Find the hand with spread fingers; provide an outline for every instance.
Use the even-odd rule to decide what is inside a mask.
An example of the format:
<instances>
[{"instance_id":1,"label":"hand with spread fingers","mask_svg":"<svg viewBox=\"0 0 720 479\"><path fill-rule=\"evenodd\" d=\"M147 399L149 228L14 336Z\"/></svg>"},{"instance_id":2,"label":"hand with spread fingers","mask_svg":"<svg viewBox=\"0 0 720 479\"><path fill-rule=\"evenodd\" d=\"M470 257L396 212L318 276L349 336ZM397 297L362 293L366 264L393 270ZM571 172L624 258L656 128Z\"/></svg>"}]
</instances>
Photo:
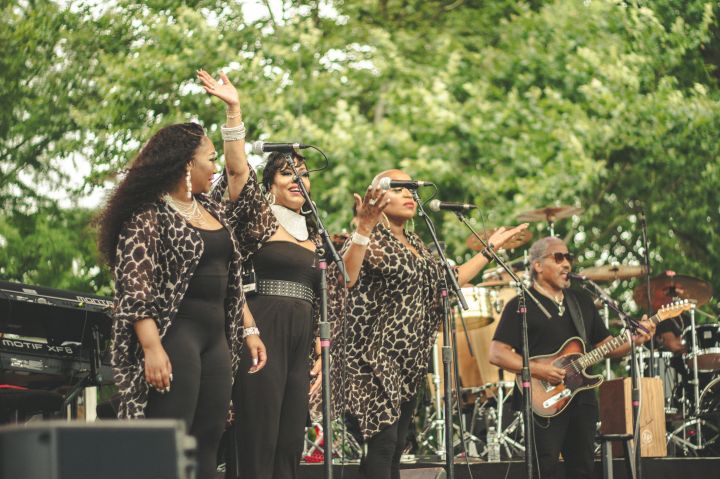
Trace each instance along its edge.
<instances>
[{"instance_id":1,"label":"hand with spread fingers","mask_svg":"<svg viewBox=\"0 0 720 479\"><path fill-rule=\"evenodd\" d=\"M528 228L529 224L525 223L513 228L509 228L501 227L496 230L491 236L487 242L492 245L493 249L497 250L503 247L503 245L517 234L523 231Z\"/></svg>"},{"instance_id":2,"label":"hand with spread fingers","mask_svg":"<svg viewBox=\"0 0 720 479\"><path fill-rule=\"evenodd\" d=\"M202 85L207 93L216 97L225 102L228 107L239 107L240 104L238 91L223 71L220 71L219 75L220 79L216 81L206 70L201 69L197 71L197 78L201 81Z\"/></svg>"},{"instance_id":3,"label":"hand with spread fingers","mask_svg":"<svg viewBox=\"0 0 720 479\"><path fill-rule=\"evenodd\" d=\"M355 207L356 213L356 219L359 233L369 237L376 225L380 222L383 211L388 205L390 200L385 198L387 192L378 186L373 187L371 184L366 191L364 198L361 198L359 194L354 194Z\"/></svg>"}]
</instances>

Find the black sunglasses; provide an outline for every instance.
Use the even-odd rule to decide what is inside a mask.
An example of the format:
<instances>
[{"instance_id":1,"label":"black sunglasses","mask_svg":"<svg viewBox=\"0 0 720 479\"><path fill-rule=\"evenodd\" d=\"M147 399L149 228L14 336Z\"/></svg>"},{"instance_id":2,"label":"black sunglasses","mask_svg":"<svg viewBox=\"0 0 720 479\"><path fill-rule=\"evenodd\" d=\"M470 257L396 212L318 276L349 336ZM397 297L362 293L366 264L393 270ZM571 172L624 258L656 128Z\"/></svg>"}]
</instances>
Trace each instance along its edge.
<instances>
[{"instance_id":1,"label":"black sunglasses","mask_svg":"<svg viewBox=\"0 0 720 479\"><path fill-rule=\"evenodd\" d=\"M542 257L553 257L555 261L557 264L561 264L565 259L570 263L574 262L575 256L573 253L566 253L556 252L554 253L546 255Z\"/></svg>"}]
</instances>

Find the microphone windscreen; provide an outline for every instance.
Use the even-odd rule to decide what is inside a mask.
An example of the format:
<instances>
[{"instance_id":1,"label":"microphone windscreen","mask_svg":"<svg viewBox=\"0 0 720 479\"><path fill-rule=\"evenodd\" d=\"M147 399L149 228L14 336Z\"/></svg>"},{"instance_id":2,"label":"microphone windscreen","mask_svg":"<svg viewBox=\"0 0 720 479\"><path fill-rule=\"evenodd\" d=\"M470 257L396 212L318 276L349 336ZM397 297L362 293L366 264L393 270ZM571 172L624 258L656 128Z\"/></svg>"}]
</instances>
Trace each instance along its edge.
<instances>
[{"instance_id":1,"label":"microphone windscreen","mask_svg":"<svg viewBox=\"0 0 720 479\"><path fill-rule=\"evenodd\" d=\"M253 148L252 146L253 153L259 155L263 155L264 153L263 148L264 142L259 140L254 142L253 143Z\"/></svg>"},{"instance_id":2,"label":"microphone windscreen","mask_svg":"<svg viewBox=\"0 0 720 479\"><path fill-rule=\"evenodd\" d=\"M388 177L384 177L380 179L378 184L382 190L389 190L391 186L390 186L392 179Z\"/></svg>"},{"instance_id":3,"label":"microphone windscreen","mask_svg":"<svg viewBox=\"0 0 720 479\"><path fill-rule=\"evenodd\" d=\"M441 201L437 199L432 199L428 204L429 209L433 211L437 212L441 211Z\"/></svg>"}]
</instances>

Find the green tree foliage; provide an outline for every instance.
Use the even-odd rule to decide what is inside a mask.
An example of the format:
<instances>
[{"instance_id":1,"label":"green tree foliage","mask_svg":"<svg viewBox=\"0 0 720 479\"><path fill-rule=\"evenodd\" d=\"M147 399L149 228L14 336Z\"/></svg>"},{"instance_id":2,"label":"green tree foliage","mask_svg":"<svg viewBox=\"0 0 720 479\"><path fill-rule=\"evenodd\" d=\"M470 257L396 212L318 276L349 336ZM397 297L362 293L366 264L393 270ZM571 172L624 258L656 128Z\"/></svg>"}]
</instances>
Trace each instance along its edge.
<instances>
[{"instance_id":1,"label":"green tree foliage","mask_svg":"<svg viewBox=\"0 0 720 479\"><path fill-rule=\"evenodd\" d=\"M249 138L298 139L320 146L330 156L331 168L313 176L313 193L334 232L349 225L352 191L362 191L377 172L394 166L437 183L444 200L473 201L484 207L477 226L508 224L522 211L553 204L571 204L584 207L583 215L556 225L582 256L582 265L640 261L641 248L636 213L642 208L647 214L654 272L670 269L708 279L719 289L720 252L716 235L720 212L717 139L719 135L717 6L701 0L644 2L596 1L514 2L380 0L376 2L349 0L332 2L271 2L266 14L250 18L239 2L120 2L93 8L73 3L67 10L47 1L4 7L2 43L14 46L3 53L0 124L0 200L7 211L24 210L23 170L45 177L60 160L78 155L93 159L85 189L111 184L147 137L162 124L198 118L215 141L223 113L194 83L194 71L201 66L213 72L223 67L240 88ZM450 215L436 218L453 256L467 257L464 228ZM615 294L627 298L629 282L618 285ZM0 227L2 237L17 221L13 217ZM2 251L8 258L16 253L8 240ZM533 225L536 237L547 233L543 225ZM48 284L59 285L60 278L46 277ZM2 276L18 279L8 268ZM94 261L88 252L82 264Z\"/></svg>"}]
</instances>

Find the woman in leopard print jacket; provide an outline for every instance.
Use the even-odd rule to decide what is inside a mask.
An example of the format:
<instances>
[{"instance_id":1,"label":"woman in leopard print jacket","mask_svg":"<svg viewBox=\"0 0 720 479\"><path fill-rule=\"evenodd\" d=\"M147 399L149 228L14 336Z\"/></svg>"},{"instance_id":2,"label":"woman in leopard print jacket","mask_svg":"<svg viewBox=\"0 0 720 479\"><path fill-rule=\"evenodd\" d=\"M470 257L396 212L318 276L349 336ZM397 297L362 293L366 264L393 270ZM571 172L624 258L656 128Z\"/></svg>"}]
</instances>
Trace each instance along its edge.
<instances>
[{"instance_id":1,"label":"woman in leopard print jacket","mask_svg":"<svg viewBox=\"0 0 720 479\"><path fill-rule=\"evenodd\" d=\"M367 452L361 463L363 477L375 479L399 479L399 462L414 409L417 391L426 373L431 348L442 317L439 290L445 270L416 234L406 231L405 224L416 215L416 205L410 192L402 187L380 192L378 186L380 179L409 180L410 176L398 170L389 170L377 175L364 200L355 194L357 230L345 246L344 257L350 280L346 303L337 300L333 305L334 333L333 351L339 356L346 352L346 357L336 357L334 363L338 369L333 374L333 381L346 380L333 389L344 392L344 410L353 429L360 433L367 446ZM480 253L456 269L460 285L469 282L489 261ZM527 228L526 224L510 230L500 228L489 241L498 248L517 232ZM342 327L343 310L347 312L346 327Z\"/></svg>"},{"instance_id":2,"label":"woman in leopard print jacket","mask_svg":"<svg viewBox=\"0 0 720 479\"><path fill-rule=\"evenodd\" d=\"M162 128L145 145L112 195L100 217L99 249L113 269L115 282L111 358L121 399L118 414L119 418L175 418L185 420L188 430L197 438L198 478L214 478L218 445L225 426L233 379L237 373L243 338L255 361L249 372L259 371L266 363L265 350L245 303L241 282L241 255L239 242L231 232L247 215L248 203L238 200L250 174L244 151L244 130L237 91L223 73L221 84L202 70L197 75L207 92L223 100L227 108L227 121L223 131L229 201L222 203L208 194L216 167L216 150L200 125L194 123L176 124Z\"/></svg>"}]
</instances>

